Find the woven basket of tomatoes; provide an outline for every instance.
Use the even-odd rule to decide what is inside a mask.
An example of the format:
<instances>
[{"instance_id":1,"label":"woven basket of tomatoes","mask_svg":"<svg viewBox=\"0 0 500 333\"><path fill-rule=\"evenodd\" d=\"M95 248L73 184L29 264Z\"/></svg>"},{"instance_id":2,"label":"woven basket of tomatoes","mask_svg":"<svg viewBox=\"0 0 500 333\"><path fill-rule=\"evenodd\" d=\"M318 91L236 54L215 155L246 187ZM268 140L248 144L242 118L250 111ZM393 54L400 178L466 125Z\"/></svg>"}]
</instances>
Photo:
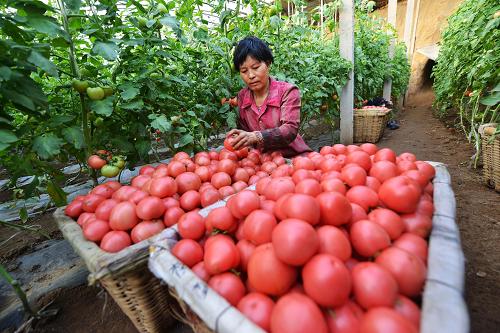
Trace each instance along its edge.
<instances>
[{"instance_id":1,"label":"woven basket of tomatoes","mask_svg":"<svg viewBox=\"0 0 500 333\"><path fill-rule=\"evenodd\" d=\"M500 127L495 123L490 123L488 124L484 124L479 127L479 132L481 136L481 145L483 165L483 177L485 184L489 187L493 188L500 193Z\"/></svg>"},{"instance_id":2,"label":"woven basket of tomatoes","mask_svg":"<svg viewBox=\"0 0 500 333\"><path fill-rule=\"evenodd\" d=\"M379 141L383 134L388 120L391 109L384 107L370 106L366 106L360 109L355 109L353 115L354 119L353 126L353 140L358 143L363 142L375 143Z\"/></svg>"},{"instance_id":3,"label":"woven basket of tomatoes","mask_svg":"<svg viewBox=\"0 0 500 333\"><path fill-rule=\"evenodd\" d=\"M335 145L293 159L287 175L276 174L260 179L253 189L246 189L204 210L202 216L175 225L176 240L158 241L150 248L149 267L153 274L168 284L195 332L257 332L288 333L349 331L354 332L389 332L387 327L396 332L436 332L468 332L469 320L463 296L464 260L458 229L455 223L455 203L449 175L444 164L421 162L411 153L396 154L390 149L380 149L371 143L358 146Z\"/></svg>"},{"instance_id":4,"label":"woven basket of tomatoes","mask_svg":"<svg viewBox=\"0 0 500 333\"><path fill-rule=\"evenodd\" d=\"M89 281L103 286L132 321L140 332L163 332L173 320L170 312L179 312L172 308L177 304L169 295L168 288L147 269L148 247L155 241L167 242L175 237L175 232L168 228L184 220L189 223L199 210L243 189L272 173L277 174L288 172L286 161L280 154L263 154L256 150L231 151L224 148L216 151L201 152L191 156L184 152L177 153L172 159L156 165L148 165L136 168L128 185L111 180L97 186L85 195L78 196L67 206L56 211L54 215L64 236L82 258L90 272Z\"/></svg>"}]
</instances>

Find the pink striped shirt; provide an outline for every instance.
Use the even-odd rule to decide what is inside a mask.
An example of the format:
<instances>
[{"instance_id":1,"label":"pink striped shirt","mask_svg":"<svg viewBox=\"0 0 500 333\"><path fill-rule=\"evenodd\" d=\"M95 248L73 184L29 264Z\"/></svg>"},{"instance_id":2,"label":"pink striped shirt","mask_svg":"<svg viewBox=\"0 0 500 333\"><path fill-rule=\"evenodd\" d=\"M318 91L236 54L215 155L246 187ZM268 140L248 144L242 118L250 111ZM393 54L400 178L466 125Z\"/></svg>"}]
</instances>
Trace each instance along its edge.
<instances>
[{"instance_id":1,"label":"pink striped shirt","mask_svg":"<svg viewBox=\"0 0 500 333\"><path fill-rule=\"evenodd\" d=\"M264 140L263 151L279 151L286 157L294 156L311 150L298 133L300 121L300 115L301 103L300 92L297 87L289 83L270 78L269 93L261 106L257 107L251 90L247 87L241 90L238 94L239 117L238 121L240 129L247 131L260 131Z\"/></svg>"}]
</instances>

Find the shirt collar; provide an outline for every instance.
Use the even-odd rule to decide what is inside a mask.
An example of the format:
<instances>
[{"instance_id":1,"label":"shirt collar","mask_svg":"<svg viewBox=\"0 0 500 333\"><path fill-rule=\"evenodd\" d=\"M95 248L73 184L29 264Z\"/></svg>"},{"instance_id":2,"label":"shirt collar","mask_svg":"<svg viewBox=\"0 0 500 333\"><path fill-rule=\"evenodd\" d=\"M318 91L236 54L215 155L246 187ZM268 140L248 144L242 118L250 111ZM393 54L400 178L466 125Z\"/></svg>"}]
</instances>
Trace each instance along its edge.
<instances>
[{"instance_id":1,"label":"shirt collar","mask_svg":"<svg viewBox=\"0 0 500 333\"><path fill-rule=\"evenodd\" d=\"M267 105L276 106L280 106L280 99L278 86L278 82L272 77L269 78L270 81L269 86L269 93L265 104ZM245 108L251 106L253 102L253 98L251 90L247 87L243 97L242 105L242 108Z\"/></svg>"}]
</instances>

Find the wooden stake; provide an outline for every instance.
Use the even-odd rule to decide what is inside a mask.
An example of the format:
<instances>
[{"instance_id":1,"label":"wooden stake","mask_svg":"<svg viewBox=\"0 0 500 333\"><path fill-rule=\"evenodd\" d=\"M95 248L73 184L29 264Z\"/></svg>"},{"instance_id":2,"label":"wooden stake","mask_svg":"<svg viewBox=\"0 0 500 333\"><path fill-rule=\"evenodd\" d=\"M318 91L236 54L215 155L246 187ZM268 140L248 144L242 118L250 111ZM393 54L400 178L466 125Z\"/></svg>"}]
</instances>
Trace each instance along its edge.
<instances>
[{"instance_id":1,"label":"wooden stake","mask_svg":"<svg viewBox=\"0 0 500 333\"><path fill-rule=\"evenodd\" d=\"M389 0L388 13L388 22L395 30L396 28L397 6L397 0ZM383 98L390 101L391 100L392 84L392 79L387 79L384 83L383 94ZM395 43L395 38L392 38L390 42L389 49L389 59L392 60L394 55Z\"/></svg>"},{"instance_id":2,"label":"wooden stake","mask_svg":"<svg viewBox=\"0 0 500 333\"><path fill-rule=\"evenodd\" d=\"M340 55L354 65L354 0L342 0L342 8L340 9L339 18ZM354 96L354 74L352 69L349 75L349 79L343 88L340 98L340 141L344 144L353 144L353 118Z\"/></svg>"}]
</instances>

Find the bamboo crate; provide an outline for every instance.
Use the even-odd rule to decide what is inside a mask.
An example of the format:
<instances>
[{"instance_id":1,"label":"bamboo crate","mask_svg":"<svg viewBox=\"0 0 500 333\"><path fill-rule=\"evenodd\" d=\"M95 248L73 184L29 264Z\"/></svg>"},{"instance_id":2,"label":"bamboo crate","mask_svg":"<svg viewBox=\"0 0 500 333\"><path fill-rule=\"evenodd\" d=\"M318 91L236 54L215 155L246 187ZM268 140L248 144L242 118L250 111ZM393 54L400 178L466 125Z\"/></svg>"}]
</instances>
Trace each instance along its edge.
<instances>
[{"instance_id":1,"label":"bamboo crate","mask_svg":"<svg viewBox=\"0 0 500 333\"><path fill-rule=\"evenodd\" d=\"M148 261L148 247L155 242L165 242L175 237L175 231L167 229L155 236L126 248L116 253L109 253L101 250L96 244L85 239L81 228L74 220L64 215L64 207L56 210L54 214L57 223L65 238L71 245L76 252L80 255L90 272L88 279L90 284L100 283L112 297L122 310L131 320L140 333L156 333L165 332L165 329L174 323L171 306L176 306L177 302L171 297L167 287L150 272L147 265Z\"/></svg>"},{"instance_id":2,"label":"bamboo crate","mask_svg":"<svg viewBox=\"0 0 500 333\"><path fill-rule=\"evenodd\" d=\"M482 153L483 163L483 178L486 185L500 192L500 135L495 135L491 132L494 132L498 124L484 124L479 127L479 132L481 136Z\"/></svg>"},{"instance_id":3,"label":"bamboo crate","mask_svg":"<svg viewBox=\"0 0 500 333\"><path fill-rule=\"evenodd\" d=\"M375 143L379 141L383 134L388 120L391 109L382 107L378 108L372 108L354 109L353 138L354 142L358 143L365 142Z\"/></svg>"},{"instance_id":4,"label":"bamboo crate","mask_svg":"<svg viewBox=\"0 0 500 333\"><path fill-rule=\"evenodd\" d=\"M451 186L451 181L448 171L442 163L429 162L436 168L436 176L434 180L434 200L435 210L433 218L433 227L429 240L428 273L422 300L420 333L435 333L438 326L441 333L469 333L469 318L466 304L463 297L464 287L464 257L461 247L459 229L455 222L455 198ZM183 312L180 316L191 326L196 333L210 333L214 332L223 333L263 333L262 329L255 325L222 297L211 289L186 266L181 263L170 251L177 241L169 237L168 241L159 240L150 247L149 267L153 274L169 285L171 293L178 300ZM213 208L225 205L225 201L221 201L199 212L205 215Z\"/></svg>"}]
</instances>

